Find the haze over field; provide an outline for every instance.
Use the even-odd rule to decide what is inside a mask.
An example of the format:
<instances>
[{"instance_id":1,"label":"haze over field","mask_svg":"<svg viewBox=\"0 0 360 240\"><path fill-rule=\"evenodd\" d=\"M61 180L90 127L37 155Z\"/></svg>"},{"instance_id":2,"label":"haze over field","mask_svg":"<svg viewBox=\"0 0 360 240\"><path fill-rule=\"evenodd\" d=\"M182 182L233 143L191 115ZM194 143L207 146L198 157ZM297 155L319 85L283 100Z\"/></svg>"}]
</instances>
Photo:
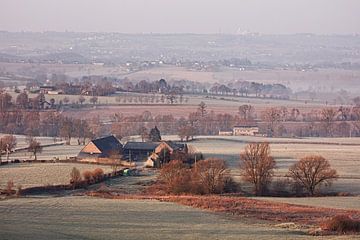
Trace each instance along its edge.
<instances>
[{"instance_id":1,"label":"haze over field","mask_svg":"<svg viewBox=\"0 0 360 240\"><path fill-rule=\"evenodd\" d=\"M328 34L352 34L360 32L360 16L358 12L360 8L360 2L356 0L294 0L290 1L284 0L246 0L242 1L232 0L214 0L210 1L204 0L177 0L173 1L163 0L125 0L119 1L115 0L97 1L79 0L75 1L69 0L2 0L0 11L0 29L10 31L63 31L145 33L227 33L234 34L249 30L255 32L277 34L305 33Z\"/></svg>"}]
</instances>

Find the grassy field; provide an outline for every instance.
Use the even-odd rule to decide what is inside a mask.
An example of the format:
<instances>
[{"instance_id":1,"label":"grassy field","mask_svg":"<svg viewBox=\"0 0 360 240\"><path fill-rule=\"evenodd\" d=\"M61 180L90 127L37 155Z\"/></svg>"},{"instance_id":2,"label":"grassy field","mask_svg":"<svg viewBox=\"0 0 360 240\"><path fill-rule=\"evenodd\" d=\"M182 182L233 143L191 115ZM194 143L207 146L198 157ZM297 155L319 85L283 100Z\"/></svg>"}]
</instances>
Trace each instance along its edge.
<instances>
[{"instance_id":1,"label":"grassy field","mask_svg":"<svg viewBox=\"0 0 360 240\"><path fill-rule=\"evenodd\" d=\"M114 200L83 197L59 197L57 198L28 198L12 199L0 202L0 225L0 234L2 239L34 239L38 240L45 239L174 239L270 239L314 239L301 231L276 228L271 225L243 218L239 219L196 209L171 203L145 200ZM329 236L316 239L356 239L355 236Z\"/></svg>"},{"instance_id":2,"label":"grassy field","mask_svg":"<svg viewBox=\"0 0 360 240\"><path fill-rule=\"evenodd\" d=\"M240 137L201 137L190 144L194 146L207 157L219 157L225 159L232 170L232 173L236 180L240 180L239 160L240 154L244 149L245 145L249 142L264 141L270 141L271 153L277 163L277 167L275 173L277 177L283 177L287 172L288 168L304 155L319 154L328 159L332 167L336 169L341 178L334 183L332 187L327 190L334 190L342 192L350 192L356 194L360 194L360 151L359 142L359 138L347 139L316 138L312 139L308 138L304 139L274 139L262 138ZM332 143L355 144L353 145L331 145L326 143ZM312 145L312 141L317 143Z\"/></svg>"},{"instance_id":3,"label":"grassy field","mask_svg":"<svg viewBox=\"0 0 360 240\"><path fill-rule=\"evenodd\" d=\"M111 172L111 167L102 165L81 164L67 163L24 163L22 164L17 164L5 165L0 167L0 188L5 188L8 181L12 180L16 186L20 185L24 188L38 186L51 185L64 184L68 184L70 180L70 173L73 167L75 167L79 169L81 173L86 170L92 170L96 168L102 168L106 172Z\"/></svg>"}]
</instances>

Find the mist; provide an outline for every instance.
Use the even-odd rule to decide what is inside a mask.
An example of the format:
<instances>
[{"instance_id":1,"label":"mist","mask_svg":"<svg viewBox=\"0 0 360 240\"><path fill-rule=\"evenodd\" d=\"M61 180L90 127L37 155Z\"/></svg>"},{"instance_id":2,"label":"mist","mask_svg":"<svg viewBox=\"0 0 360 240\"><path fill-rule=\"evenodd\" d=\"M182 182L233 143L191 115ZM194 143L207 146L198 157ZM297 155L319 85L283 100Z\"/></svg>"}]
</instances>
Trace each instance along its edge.
<instances>
[{"instance_id":1,"label":"mist","mask_svg":"<svg viewBox=\"0 0 360 240\"><path fill-rule=\"evenodd\" d=\"M318 34L360 34L360 16L358 12L360 8L360 2L356 0L271 0L267 1L257 0L215 0L211 1L203 0L171 0L120 0L75 0L1 0L0 17L0 30L13 31L61 31L94 32L150 33L224 33L232 34L247 31L271 34L313 33Z\"/></svg>"}]
</instances>

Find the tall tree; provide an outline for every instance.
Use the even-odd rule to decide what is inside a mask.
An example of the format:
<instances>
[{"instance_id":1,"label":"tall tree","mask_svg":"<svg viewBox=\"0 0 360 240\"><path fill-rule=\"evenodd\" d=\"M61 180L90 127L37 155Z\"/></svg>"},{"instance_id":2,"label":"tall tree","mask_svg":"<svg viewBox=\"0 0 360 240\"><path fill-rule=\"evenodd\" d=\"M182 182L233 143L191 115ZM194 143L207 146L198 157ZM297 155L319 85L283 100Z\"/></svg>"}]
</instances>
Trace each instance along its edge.
<instances>
[{"instance_id":1,"label":"tall tree","mask_svg":"<svg viewBox=\"0 0 360 240\"><path fill-rule=\"evenodd\" d=\"M280 121L281 119L281 113L280 109L272 107L270 108L268 108L263 112L262 117L263 121L265 121L267 125L268 135L271 137L273 137Z\"/></svg>"},{"instance_id":2,"label":"tall tree","mask_svg":"<svg viewBox=\"0 0 360 240\"><path fill-rule=\"evenodd\" d=\"M291 166L287 175L289 177L293 179L297 183L307 190L310 195L315 195L317 188L323 184L327 186L332 184L332 181L336 180L338 177L336 170L331 168L330 163L326 159L321 156L308 156L303 158L298 162Z\"/></svg>"},{"instance_id":3,"label":"tall tree","mask_svg":"<svg viewBox=\"0 0 360 240\"><path fill-rule=\"evenodd\" d=\"M240 117L243 121L247 121L252 120L252 115L254 110L253 106L246 104L239 106L238 112L240 116Z\"/></svg>"},{"instance_id":4,"label":"tall tree","mask_svg":"<svg viewBox=\"0 0 360 240\"><path fill-rule=\"evenodd\" d=\"M29 145L28 146L28 151L33 153L34 157L34 160L37 161L37 153L41 153L42 151L42 147L38 141L34 138L32 137L28 137L27 141Z\"/></svg>"},{"instance_id":5,"label":"tall tree","mask_svg":"<svg viewBox=\"0 0 360 240\"><path fill-rule=\"evenodd\" d=\"M243 179L248 182L252 183L254 186L254 191L256 195L260 195L264 194L268 186L271 181L274 174L274 169L276 164L272 156L270 156L270 145L267 143L251 143L246 146L244 151L240 155L240 168L242 172Z\"/></svg>"},{"instance_id":6,"label":"tall tree","mask_svg":"<svg viewBox=\"0 0 360 240\"><path fill-rule=\"evenodd\" d=\"M16 147L17 141L15 136L11 135L7 135L3 137L2 136L1 141L4 146L4 150L6 151L7 156L7 160L9 160L9 155L14 148Z\"/></svg>"},{"instance_id":7,"label":"tall tree","mask_svg":"<svg viewBox=\"0 0 360 240\"><path fill-rule=\"evenodd\" d=\"M207 104L206 106L205 102L202 101L198 106L198 112L199 112L201 117L204 117L206 115L207 111L206 108L207 110Z\"/></svg>"},{"instance_id":8,"label":"tall tree","mask_svg":"<svg viewBox=\"0 0 360 240\"><path fill-rule=\"evenodd\" d=\"M333 136L333 132L334 122L337 115L337 111L335 109L331 108L324 108L326 109L322 109L320 115L325 134L327 136Z\"/></svg>"},{"instance_id":9,"label":"tall tree","mask_svg":"<svg viewBox=\"0 0 360 240\"><path fill-rule=\"evenodd\" d=\"M149 135L150 141L154 142L158 142L161 141L161 135L160 131L157 127L156 125L155 127L151 129Z\"/></svg>"}]
</instances>

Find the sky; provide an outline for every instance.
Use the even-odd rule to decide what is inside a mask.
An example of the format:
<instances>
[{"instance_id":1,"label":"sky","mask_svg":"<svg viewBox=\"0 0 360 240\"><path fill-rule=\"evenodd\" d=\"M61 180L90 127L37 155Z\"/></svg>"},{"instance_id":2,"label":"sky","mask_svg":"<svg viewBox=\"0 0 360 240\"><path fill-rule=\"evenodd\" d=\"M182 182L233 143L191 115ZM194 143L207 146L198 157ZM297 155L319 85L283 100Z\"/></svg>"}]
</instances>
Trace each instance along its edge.
<instances>
[{"instance_id":1,"label":"sky","mask_svg":"<svg viewBox=\"0 0 360 240\"><path fill-rule=\"evenodd\" d=\"M221 33L234 34L245 30L266 34L282 34L303 33L326 34L360 34L360 0L0 0L0 30L17 32L22 31L52 31L103 32L140 33Z\"/></svg>"}]
</instances>

